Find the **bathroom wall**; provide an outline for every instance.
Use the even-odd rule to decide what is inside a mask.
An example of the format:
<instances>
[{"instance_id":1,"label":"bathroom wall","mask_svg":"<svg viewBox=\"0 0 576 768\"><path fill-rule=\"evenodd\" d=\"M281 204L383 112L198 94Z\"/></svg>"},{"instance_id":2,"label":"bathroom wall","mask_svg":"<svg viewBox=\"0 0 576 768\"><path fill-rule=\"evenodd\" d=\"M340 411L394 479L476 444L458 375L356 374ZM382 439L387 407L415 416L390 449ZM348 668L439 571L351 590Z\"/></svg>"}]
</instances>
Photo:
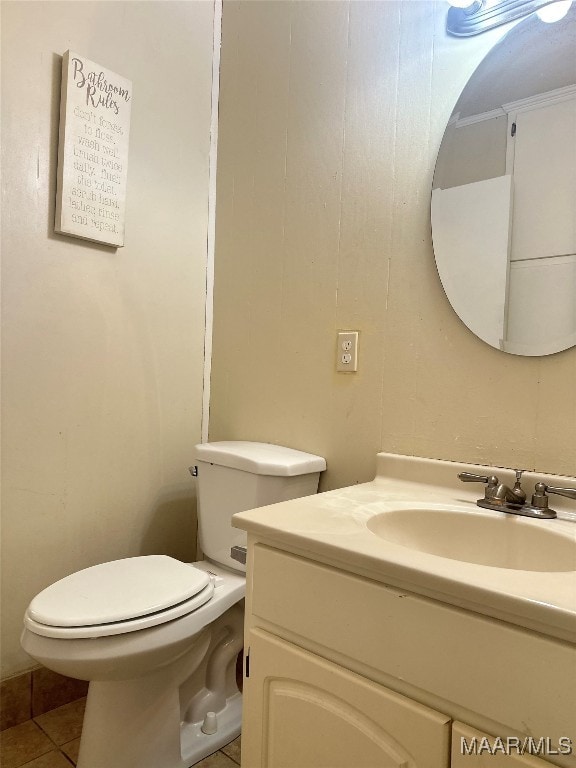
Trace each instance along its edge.
<instances>
[{"instance_id":1,"label":"bathroom wall","mask_svg":"<svg viewBox=\"0 0 576 768\"><path fill-rule=\"evenodd\" d=\"M241 438L275 442L325 455L329 469L321 484L324 489L372 479L377 450L575 474L576 466L576 348L546 358L526 358L504 354L482 343L459 321L446 300L436 272L431 242L429 204L434 162L446 123L469 75L501 34L501 29L465 41L444 35L447 3L415 0L376 2L228 2L224 3L219 140L214 343L210 421L210 439ZM355 374L334 373L337 329L360 330L359 372Z\"/></svg>"},{"instance_id":2,"label":"bathroom wall","mask_svg":"<svg viewBox=\"0 0 576 768\"><path fill-rule=\"evenodd\" d=\"M191 560L195 552L195 489L187 468L192 462L192 446L200 440L204 322L213 8L212 2L6 2L2 4L3 256L3 378L2 677L33 666L18 646L23 613L33 594L60 577L103 560L156 552ZM53 234L53 227L61 55L69 48L132 80L133 94L128 180L125 248L116 249Z\"/></svg>"}]
</instances>

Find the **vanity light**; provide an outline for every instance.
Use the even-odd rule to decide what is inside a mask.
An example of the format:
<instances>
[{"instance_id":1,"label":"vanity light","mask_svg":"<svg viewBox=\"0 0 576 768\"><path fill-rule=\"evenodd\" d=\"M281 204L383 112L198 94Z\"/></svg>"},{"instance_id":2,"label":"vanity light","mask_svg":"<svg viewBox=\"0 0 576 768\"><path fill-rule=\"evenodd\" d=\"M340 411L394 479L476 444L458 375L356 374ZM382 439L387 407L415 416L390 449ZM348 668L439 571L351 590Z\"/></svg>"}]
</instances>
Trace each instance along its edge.
<instances>
[{"instance_id":1,"label":"vanity light","mask_svg":"<svg viewBox=\"0 0 576 768\"><path fill-rule=\"evenodd\" d=\"M560 0L544 7L537 11L537 16L543 21L547 23L552 23L561 20L567 14L573 0Z\"/></svg>"},{"instance_id":2,"label":"vanity light","mask_svg":"<svg viewBox=\"0 0 576 768\"><path fill-rule=\"evenodd\" d=\"M463 37L476 35L493 28L525 17L535 12L544 21L550 22L558 20L565 16L571 4L571 0L472 0L449 0L451 7L448 12L446 26L447 32L453 35Z\"/></svg>"}]
</instances>

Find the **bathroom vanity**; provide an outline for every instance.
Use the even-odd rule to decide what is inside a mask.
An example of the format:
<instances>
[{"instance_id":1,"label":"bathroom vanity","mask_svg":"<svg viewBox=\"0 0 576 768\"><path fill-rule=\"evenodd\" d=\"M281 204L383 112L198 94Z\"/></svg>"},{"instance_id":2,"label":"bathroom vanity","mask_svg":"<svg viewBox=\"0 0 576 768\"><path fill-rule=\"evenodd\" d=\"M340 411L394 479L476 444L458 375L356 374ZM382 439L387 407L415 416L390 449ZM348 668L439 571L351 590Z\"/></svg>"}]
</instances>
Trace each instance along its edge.
<instances>
[{"instance_id":1,"label":"bathroom vanity","mask_svg":"<svg viewBox=\"0 0 576 768\"><path fill-rule=\"evenodd\" d=\"M383 768L403 766L416 768L534 766L576 766L576 503L553 496L558 520L532 520L476 507L482 489L460 484L456 475L464 470L513 480L513 471L380 453L377 476L373 482L235 515L234 524L248 531L248 552L242 764L248 768ZM525 473L522 483L529 494L536 482L576 489L576 479Z\"/></svg>"}]
</instances>

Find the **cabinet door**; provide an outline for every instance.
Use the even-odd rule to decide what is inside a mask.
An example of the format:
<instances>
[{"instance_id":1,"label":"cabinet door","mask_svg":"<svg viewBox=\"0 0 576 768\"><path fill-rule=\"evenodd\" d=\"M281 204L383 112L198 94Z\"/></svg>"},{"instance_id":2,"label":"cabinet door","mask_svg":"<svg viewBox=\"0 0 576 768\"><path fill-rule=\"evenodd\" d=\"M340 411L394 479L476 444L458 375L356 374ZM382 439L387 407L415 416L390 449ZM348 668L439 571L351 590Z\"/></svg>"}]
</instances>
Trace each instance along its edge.
<instances>
[{"instance_id":1,"label":"cabinet door","mask_svg":"<svg viewBox=\"0 0 576 768\"><path fill-rule=\"evenodd\" d=\"M507 748L505 739L500 742L493 736L475 730L456 721L453 725L452 752L451 768L552 768L552 764L532 755L518 755L514 742ZM550 748L557 749L557 746L550 744Z\"/></svg>"},{"instance_id":2,"label":"cabinet door","mask_svg":"<svg viewBox=\"0 0 576 768\"><path fill-rule=\"evenodd\" d=\"M246 768L447 768L449 761L450 719L319 657L278 639L260 630L250 632L249 676L244 685L242 748L242 765Z\"/></svg>"}]
</instances>

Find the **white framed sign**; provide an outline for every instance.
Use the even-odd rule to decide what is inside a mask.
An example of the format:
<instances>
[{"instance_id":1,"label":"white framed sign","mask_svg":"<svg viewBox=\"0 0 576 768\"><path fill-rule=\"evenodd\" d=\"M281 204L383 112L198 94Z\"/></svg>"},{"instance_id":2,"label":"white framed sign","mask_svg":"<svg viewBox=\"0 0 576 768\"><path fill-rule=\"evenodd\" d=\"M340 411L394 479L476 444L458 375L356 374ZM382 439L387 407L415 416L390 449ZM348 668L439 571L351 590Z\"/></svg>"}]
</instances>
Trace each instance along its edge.
<instances>
[{"instance_id":1,"label":"white framed sign","mask_svg":"<svg viewBox=\"0 0 576 768\"><path fill-rule=\"evenodd\" d=\"M130 81L71 51L63 55L55 225L55 232L120 247L124 245L125 211L132 85Z\"/></svg>"}]
</instances>

